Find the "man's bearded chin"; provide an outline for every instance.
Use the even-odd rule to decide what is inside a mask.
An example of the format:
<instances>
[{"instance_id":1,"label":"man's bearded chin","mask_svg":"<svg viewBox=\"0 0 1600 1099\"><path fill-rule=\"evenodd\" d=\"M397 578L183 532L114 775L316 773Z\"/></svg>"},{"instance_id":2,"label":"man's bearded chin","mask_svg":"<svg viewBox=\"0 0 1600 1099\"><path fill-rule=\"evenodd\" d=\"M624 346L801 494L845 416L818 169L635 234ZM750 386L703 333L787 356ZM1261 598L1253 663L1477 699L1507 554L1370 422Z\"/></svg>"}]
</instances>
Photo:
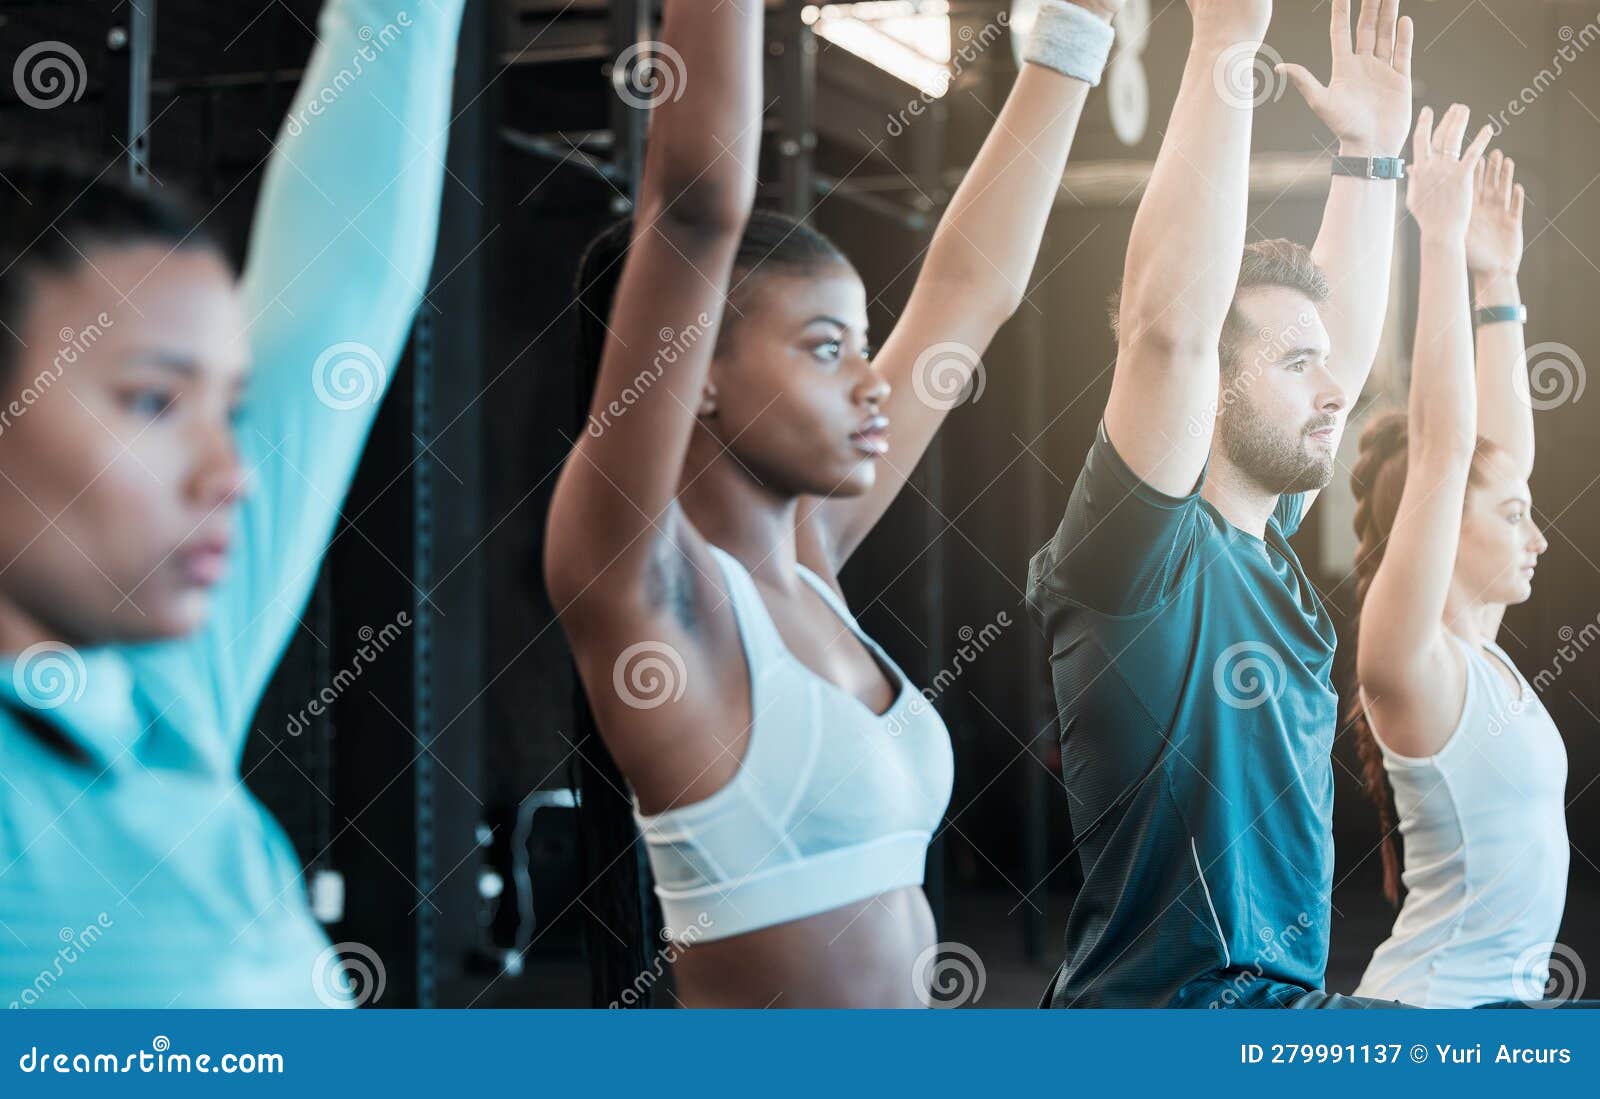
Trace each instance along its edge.
<instances>
[{"instance_id":1,"label":"man's bearded chin","mask_svg":"<svg viewBox=\"0 0 1600 1099\"><path fill-rule=\"evenodd\" d=\"M1250 402L1240 401L1219 417L1217 428L1225 455L1232 464L1268 493L1286 495L1319 490L1331 483L1335 471L1332 450L1322 453L1312 449L1306 428L1289 429L1260 415Z\"/></svg>"}]
</instances>

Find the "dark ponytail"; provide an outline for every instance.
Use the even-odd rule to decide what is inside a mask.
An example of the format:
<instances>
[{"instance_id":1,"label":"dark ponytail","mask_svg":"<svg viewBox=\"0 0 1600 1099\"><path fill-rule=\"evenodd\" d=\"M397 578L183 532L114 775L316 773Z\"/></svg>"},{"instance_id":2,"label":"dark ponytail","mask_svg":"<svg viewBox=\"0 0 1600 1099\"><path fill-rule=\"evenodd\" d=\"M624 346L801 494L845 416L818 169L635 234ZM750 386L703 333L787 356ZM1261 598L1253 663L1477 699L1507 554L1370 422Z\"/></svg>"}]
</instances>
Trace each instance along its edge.
<instances>
[{"instance_id":1,"label":"dark ponytail","mask_svg":"<svg viewBox=\"0 0 1600 1099\"><path fill-rule=\"evenodd\" d=\"M1375 417L1363 432L1358 456L1350 477L1357 506L1353 525L1359 541L1355 563L1357 583L1354 619L1359 622L1361 609L1379 568L1396 518L1407 477L1408 457L1408 416L1402 412L1388 412ZM1354 730L1362 773L1363 790L1376 806L1383 835L1381 846L1384 895L1392 905L1399 906L1401 891L1401 851L1397 837L1398 815L1386 774L1383 756L1360 697L1358 677L1354 676L1344 718L1345 724ZM1469 483L1481 483L1481 462L1494 448L1492 442L1479 437Z\"/></svg>"},{"instance_id":2,"label":"dark ponytail","mask_svg":"<svg viewBox=\"0 0 1600 1099\"><path fill-rule=\"evenodd\" d=\"M579 795L580 848L585 883L580 898L586 910L585 938L591 973L591 995L594 1006L651 1007L654 981L640 977L661 971L653 954L664 945L656 906L649 884L648 862L634 820L626 780L602 740L581 681L574 681L576 749L573 780ZM599 375L609 319L632 233L632 222L626 219L607 228L590 242L582 257L576 282L576 424L586 423ZM736 254L734 282L746 292L755 282L752 272L801 273L848 262L830 239L791 218L768 211L753 212ZM734 320L731 310L724 316L724 329Z\"/></svg>"},{"instance_id":3,"label":"dark ponytail","mask_svg":"<svg viewBox=\"0 0 1600 1099\"><path fill-rule=\"evenodd\" d=\"M575 749L571 764L573 784L578 793L579 844L586 953L590 964L591 1006L652 1006L651 988L643 987L623 997L650 964L649 946L656 938L654 913L627 785L600 736L583 684L574 666L573 698ZM589 243L581 259L576 288L577 316L576 353L578 372L572 421L581 425L588 418L606 332L604 325L621 275L631 224L625 221L611 226Z\"/></svg>"}]
</instances>

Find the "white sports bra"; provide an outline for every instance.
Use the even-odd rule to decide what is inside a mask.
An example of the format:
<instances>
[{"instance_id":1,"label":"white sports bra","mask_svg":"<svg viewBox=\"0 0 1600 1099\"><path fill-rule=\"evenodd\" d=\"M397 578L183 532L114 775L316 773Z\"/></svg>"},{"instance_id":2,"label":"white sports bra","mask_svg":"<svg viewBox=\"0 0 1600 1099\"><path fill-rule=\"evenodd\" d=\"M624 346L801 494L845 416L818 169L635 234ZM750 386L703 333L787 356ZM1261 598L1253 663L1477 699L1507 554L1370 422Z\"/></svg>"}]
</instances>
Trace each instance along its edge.
<instances>
[{"instance_id":1,"label":"white sports bra","mask_svg":"<svg viewBox=\"0 0 1600 1099\"><path fill-rule=\"evenodd\" d=\"M864 634L846 606L826 583L802 566L799 571L898 682L898 695L888 711L878 716L854 696L812 671L788 651L751 576L734 557L713 546L736 618L750 675L752 726L742 766L728 784L705 800L647 816L633 809L647 847L668 938L683 942L710 941L796 920L923 881L927 847L948 806L953 780L953 755L948 731L936 711L875 642Z\"/></svg>"},{"instance_id":2,"label":"white sports bra","mask_svg":"<svg viewBox=\"0 0 1600 1099\"><path fill-rule=\"evenodd\" d=\"M1567 755L1559 732L1535 692L1501 648L1489 641L1479 649L1451 632L1466 659L1466 689L1460 721L1441 751L1425 759L1402 756L1378 741L1394 793L1403 838L1405 899L1390 937L1376 950L1356 995L1399 1000L1420 1007L1466 1008L1503 1000L1538 1000L1544 996L1550 955L1562 921L1567 887L1569 852L1565 815ZM1490 662L1498 659L1517 675L1519 697L1508 699L1506 683Z\"/></svg>"}]
</instances>

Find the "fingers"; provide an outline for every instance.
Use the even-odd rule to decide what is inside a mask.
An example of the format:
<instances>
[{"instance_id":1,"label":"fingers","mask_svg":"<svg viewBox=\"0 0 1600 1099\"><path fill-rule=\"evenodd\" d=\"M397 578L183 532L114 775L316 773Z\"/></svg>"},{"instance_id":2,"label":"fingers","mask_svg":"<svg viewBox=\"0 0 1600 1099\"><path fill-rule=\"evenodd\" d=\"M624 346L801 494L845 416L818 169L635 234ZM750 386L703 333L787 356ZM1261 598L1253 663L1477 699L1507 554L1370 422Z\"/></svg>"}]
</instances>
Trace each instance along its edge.
<instances>
[{"instance_id":1,"label":"fingers","mask_svg":"<svg viewBox=\"0 0 1600 1099\"><path fill-rule=\"evenodd\" d=\"M1514 217L1521 221L1524 215L1525 203L1525 190L1522 184L1517 184L1514 189L1512 197L1511 211Z\"/></svg>"},{"instance_id":2,"label":"fingers","mask_svg":"<svg viewBox=\"0 0 1600 1099\"><path fill-rule=\"evenodd\" d=\"M1380 0L1362 0L1360 12L1356 27L1354 49L1356 54L1370 54L1374 52L1378 34Z\"/></svg>"},{"instance_id":3,"label":"fingers","mask_svg":"<svg viewBox=\"0 0 1600 1099\"><path fill-rule=\"evenodd\" d=\"M1433 134L1434 113L1431 107L1423 107L1419 114L1413 137L1413 162L1422 163L1432 158L1433 154L1432 138Z\"/></svg>"},{"instance_id":4,"label":"fingers","mask_svg":"<svg viewBox=\"0 0 1600 1099\"><path fill-rule=\"evenodd\" d=\"M1474 179L1473 184L1475 204L1482 204L1486 201L1488 193L1490 165L1488 161L1481 161L1474 167Z\"/></svg>"},{"instance_id":5,"label":"fingers","mask_svg":"<svg viewBox=\"0 0 1600 1099\"><path fill-rule=\"evenodd\" d=\"M1315 76L1302 66L1289 63L1281 63L1274 68L1278 74L1287 78L1314 111L1318 111L1328 90Z\"/></svg>"},{"instance_id":6,"label":"fingers","mask_svg":"<svg viewBox=\"0 0 1600 1099\"><path fill-rule=\"evenodd\" d=\"M1470 117L1470 111L1465 105L1457 103L1451 106L1441 120L1434 136L1433 147L1436 153L1455 159L1460 159L1466 130Z\"/></svg>"},{"instance_id":7,"label":"fingers","mask_svg":"<svg viewBox=\"0 0 1600 1099\"><path fill-rule=\"evenodd\" d=\"M1481 160L1494 134L1494 128L1492 124L1487 124L1482 127L1473 141L1463 154L1462 159L1463 165L1477 165ZM1465 124L1465 115L1463 121L1463 129Z\"/></svg>"},{"instance_id":8,"label":"fingers","mask_svg":"<svg viewBox=\"0 0 1600 1099\"><path fill-rule=\"evenodd\" d=\"M1502 189L1501 178L1505 157L1501 150L1497 149L1485 157L1481 165L1481 175L1483 180L1479 201L1486 205L1497 205L1503 209L1509 207L1509 195Z\"/></svg>"},{"instance_id":9,"label":"fingers","mask_svg":"<svg viewBox=\"0 0 1600 1099\"><path fill-rule=\"evenodd\" d=\"M1331 6L1332 12L1331 34L1334 55L1350 54L1353 49L1351 34L1350 7L1350 0L1332 0Z\"/></svg>"},{"instance_id":10,"label":"fingers","mask_svg":"<svg viewBox=\"0 0 1600 1099\"><path fill-rule=\"evenodd\" d=\"M1521 188L1515 185L1515 161L1497 149L1485 158L1487 174L1483 202L1502 211L1512 211L1515 204L1515 195Z\"/></svg>"},{"instance_id":11,"label":"fingers","mask_svg":"<svg viewBox=\"0 0 1600 1099\"><path fill-rule=\"evenodd\" d=\"M1409 80L1411 76L1414 39L1414 24L1410 16L1399 19L1396 34L1393 67Z\"/></svg>"},{"instance_id":12,"label":"fingers","mask_svg":"<svg viewBox=\"0 0 1600 1099\"><path fill-rule=\"evenodd\" d=\"M1399 0L1382 0L1377 19L1377 28L1374 55L1377 59L1392 63L1394 54L1399 8Z\"/></svg>"}]
</instances>

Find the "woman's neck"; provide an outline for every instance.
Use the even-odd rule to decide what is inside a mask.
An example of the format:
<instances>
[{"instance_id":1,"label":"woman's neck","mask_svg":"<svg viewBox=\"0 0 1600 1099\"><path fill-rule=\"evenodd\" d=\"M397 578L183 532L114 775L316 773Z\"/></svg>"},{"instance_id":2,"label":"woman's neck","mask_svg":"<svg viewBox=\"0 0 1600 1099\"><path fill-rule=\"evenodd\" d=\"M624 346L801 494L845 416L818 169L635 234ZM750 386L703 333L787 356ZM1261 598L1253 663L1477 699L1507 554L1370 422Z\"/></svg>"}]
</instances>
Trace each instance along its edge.
<instances>
[{"instance_id":1,"label":"woman's neck","mask_svg":"<svg viewBox=\"0 0 1600 1099\"><path fill-rule=\"evenodd\" d=\"M1485 602L1481 599L1468 597L1459 590L1453 580L1444 611L1444 623L1447 629L1466 640L1475 647L1480 647L1486 642L1494 640L1496 615L1505 611L1502 605Z\"/></svg>"},{"instance_id":2,"label":"woman's neck","mask_svg":"<svg viewBox=\"0 0 1600 1099\"><path fill-rule=\"evenodd\" d=\"M696 469L687 467L678 499L691 523L710 542L737 558L756 579L772 587L785 588L797 580L796 522L799 497L774 492L759 482L737 462L724 454Z\"/></svg>"}]
</instances>

